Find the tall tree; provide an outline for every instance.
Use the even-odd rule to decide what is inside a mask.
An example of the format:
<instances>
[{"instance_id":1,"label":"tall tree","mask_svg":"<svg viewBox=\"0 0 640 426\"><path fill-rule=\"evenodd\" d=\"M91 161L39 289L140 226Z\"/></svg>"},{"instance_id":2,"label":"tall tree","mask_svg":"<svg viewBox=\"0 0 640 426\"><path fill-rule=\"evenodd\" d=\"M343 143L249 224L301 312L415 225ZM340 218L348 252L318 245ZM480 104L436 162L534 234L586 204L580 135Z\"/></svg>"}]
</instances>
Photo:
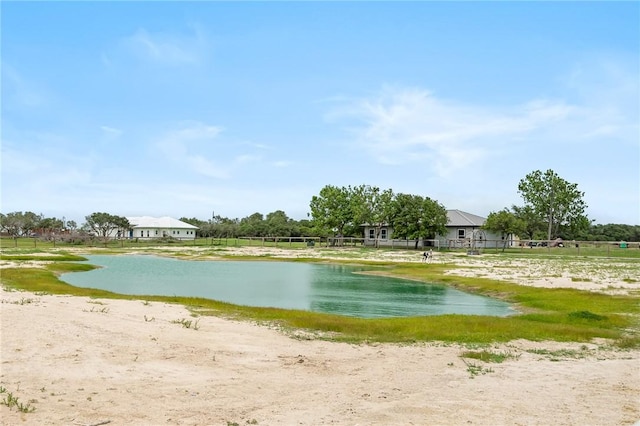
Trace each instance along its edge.
<instances>
[{"instance_id":1,"label":"tall tree","mask_svg":"<svg viewBox=\"0 0 640 426\"><path fill-rule=\"evenodd\" d=\"M391 189L381 190L377 187L373 187L368 185L361 185L355 188L354 187L351 203L355 223L359 225L367 224L373 226L375 230L375 245L377 247L382 227L390 223L393 211L393 204L394 194Z\"/></svg>"},{"instance_id":2,"label":"tall tree","mask_svg":"<svg viewBox=\"0 0 640 426\"><path fill-rule=\"evenodd\" d=\"M549 169L544 173L538 170L528 174L519 182L518 189L526 204L530 206L536 214L547 221L547 239L551 240L553 235L557 236L559 231L562 226L573 228L585 223L586 216L584 212L587 206L583 199L584 193L579 191L576 184L568 182L557 175L554 171Z\"/></svg>"},{"instance_id":3,"label":"tall tree","mask_svg":"<svg viewBox=\"0 0 640 426\"><path fill-rule=\"evenodd\" d=\"M547 230L546 231L545 221L535 212L531 206L514 206L512 208L513 213L516 218L522 222L522 228L519 235L521 238L530 239L542 239Z\"/></svg>"},{"instance_id":4,"label":"tall tree","mask_svg":"<svg viewBox=\"0 0 640 426\"><path fill-rule=\"evenodd\" d=\"M113 215L103 212L97 212L85 217L86 222L84 227L92 231L106 243L113 235L113 231L121 231L120 234L124 233L128 229L130 228L130 223L125 217Z\"/></svg>"},{"instance_id":5,"label":"tall tree","mask_svg":"<svg viewBox=\"0 0 640 426\"><path fill-rule=\"evenodd\" d=\"M507 209L504 209L498 212L491 212L488 216L482 228L491 231L500 233L503 239L503 253L506 247L509 235L520 235L525 227L525 223L514 214Z\"/></svg>"},{"instance_id":6,"label":"tall tree","mask_svg":"<svg viewBox=\"0 0 640 426\"><path fill-rule=\"evenodd\" d=\"M393 227L394 236L406 239L416 239L415 248L417 248L420 239L432 239L438 234L446 234L447 214L446 209L436 201L429 198L416 195L404 194L397 194L394 198L392 205L391 224Z\"/></svg>"},{"instance_id":7,"label":"tall tree","mask_svg":"<svg viewBox=\"0 0 640 426\"><path fill-rule=\"evenodd\" d=\"M310 203L311 214L311 222L314 229L319 235L331 233L334 235L344 236L346 228L354 222L354 217L351 200L353 191L351 187L346 188L329 185L325 185L321 190L318 196L313 196Z\"/></svg>"}]
</instances>

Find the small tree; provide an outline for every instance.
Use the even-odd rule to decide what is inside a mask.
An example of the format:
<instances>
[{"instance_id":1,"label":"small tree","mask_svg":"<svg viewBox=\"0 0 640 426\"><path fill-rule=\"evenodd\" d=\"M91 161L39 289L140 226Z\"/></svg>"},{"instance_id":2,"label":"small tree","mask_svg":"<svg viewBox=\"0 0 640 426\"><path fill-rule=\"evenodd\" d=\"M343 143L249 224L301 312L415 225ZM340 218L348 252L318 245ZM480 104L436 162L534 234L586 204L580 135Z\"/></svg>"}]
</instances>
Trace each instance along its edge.
<instances>
[{"instance_id":1,"label":"small tree","mask_svg":"<svg viewBox=\"0 0 640 426\"><path fill-rule=\"evenodd\" d=\"M131 226L128 220L124 217L108 214L110 213L98 212L85 217L86 220L85 227L94 233L106 243L112 235L114 231L120 230L122 232L126 231Z\"/></svg>"},{"instance_id":2,"label":"small tree","mask_svg":"<svg viewBox=\"0 0 640 426\"><path fill-rule=\"evenodd\" d=\"M503 253L506 247L509 235L520 234L525 227L525 223L513 213L506 209L504 209L498 212L491 212L488 216L482 228L491 231L500 233L503 239Z\"/></svg>"}]
</instances>

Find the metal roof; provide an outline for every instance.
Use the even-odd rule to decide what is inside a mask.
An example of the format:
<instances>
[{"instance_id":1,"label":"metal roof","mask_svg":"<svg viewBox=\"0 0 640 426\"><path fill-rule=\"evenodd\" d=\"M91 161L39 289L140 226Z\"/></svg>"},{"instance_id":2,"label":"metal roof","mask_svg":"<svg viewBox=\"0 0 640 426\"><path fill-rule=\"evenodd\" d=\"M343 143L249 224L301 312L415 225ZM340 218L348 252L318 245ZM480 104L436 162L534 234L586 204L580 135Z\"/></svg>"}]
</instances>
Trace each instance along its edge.
<instances>
[{"instance_id":1,"label":"metal roof","mask_svg":"<svg viewBox=\"0 0 640 426\"><path fill-rule=\"evenodd\" d=\"M447 226L454 227L480 227L486 222L486 218L469 213L453 209L455 210L447 210Z\"/></svg>"},{"instance_id":2,"label":"metal roof","mask_svg":"<svg viewBox=\"0 0 640 426\"><path fill-rule=\"evenodd\" d=\"M149 228L172 229L198 229L198 227L192 225L168 216L156 218L148 216L141 216L139 217L126 217L131 225L132 229L141 228Z\"/></svg>"}]
</instances>

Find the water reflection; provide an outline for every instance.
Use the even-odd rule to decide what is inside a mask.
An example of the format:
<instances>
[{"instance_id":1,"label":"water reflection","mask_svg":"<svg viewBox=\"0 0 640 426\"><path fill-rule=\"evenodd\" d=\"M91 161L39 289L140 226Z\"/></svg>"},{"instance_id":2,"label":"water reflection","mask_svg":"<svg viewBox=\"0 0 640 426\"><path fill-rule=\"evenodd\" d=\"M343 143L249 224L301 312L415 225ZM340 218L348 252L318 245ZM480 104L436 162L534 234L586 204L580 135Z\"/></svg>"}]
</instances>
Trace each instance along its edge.
<instances>
[{"instance_id":1,"label":"water reflection","mask_svg":"<svg viewBox=\"0 0 640 426\"><path fill-rule=\"evenodd\" d=\"M465 293L447 287L386 277L358 274L365 268L339 265L322 265L286 262L187 261L148 256L88 256L90 263L105 267L87 272L64 274L61 279L75 286L105 289L123 294L203 297L241 305L298 309L360 317L388 317L451 314L451 313L503 316L513 313L507 304L498 300Z\"/></svg>"}]
</instances>

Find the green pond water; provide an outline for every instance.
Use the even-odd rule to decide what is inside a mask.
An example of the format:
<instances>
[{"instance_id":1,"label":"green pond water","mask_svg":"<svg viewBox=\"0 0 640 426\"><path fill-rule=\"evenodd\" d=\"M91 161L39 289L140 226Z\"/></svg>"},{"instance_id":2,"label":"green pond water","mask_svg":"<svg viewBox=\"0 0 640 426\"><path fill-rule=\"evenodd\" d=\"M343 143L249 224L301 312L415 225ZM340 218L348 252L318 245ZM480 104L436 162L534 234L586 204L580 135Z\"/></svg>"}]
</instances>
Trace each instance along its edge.
<instances>
[{"instance_id":1,"label":"green pond water","mask_svg":"<svg viewBox=\"0 0 640 426\"><path fill-rule=\"evenodd\" d=\"M63 274L60 279L74 286L102 289L122 294L201 297L240 305L294 309L368 318L457 314L505 316L516 313L508 304L496 299L465 293L445 286L428 284L400 279L359 274L368 268L338 265L324 265L288 262L236 261L189 261L143 255L121 256L95 255L87 256L89 263L103 267L92 271Z\"/></svg>"}]
</instances>

